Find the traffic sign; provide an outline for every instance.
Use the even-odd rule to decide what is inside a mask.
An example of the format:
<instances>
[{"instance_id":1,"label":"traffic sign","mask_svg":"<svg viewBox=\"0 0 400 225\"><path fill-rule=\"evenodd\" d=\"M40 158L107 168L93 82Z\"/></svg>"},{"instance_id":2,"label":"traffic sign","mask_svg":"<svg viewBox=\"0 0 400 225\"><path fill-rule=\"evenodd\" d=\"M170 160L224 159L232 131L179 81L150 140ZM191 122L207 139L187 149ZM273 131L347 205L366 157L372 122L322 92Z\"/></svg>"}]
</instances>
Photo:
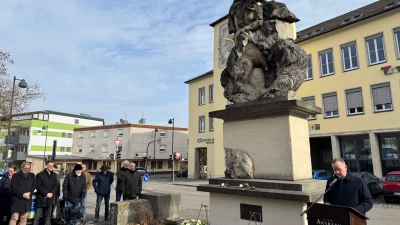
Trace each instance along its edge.
<instances>
[{"instance_id":1,"label":"traffic sign","mask_svg":"<svg viewBox=\"0 0 400 225\"><path fill-rule=\"evenodd\" d=\"M143 178L143 182L148 182L149 178L148 174L144 174Z\"/></svg>"},{"instance_id":2,"label":"traffic sign","mask_svg":"<svg viewBox=\"0 0 400 225\"><path fill-rule=\"evenodd\" d=\"M114 142L116 146L117 147L118 147L122 140L120 140L116 139L115 141L114 139Z\"/></svg>"}]
</instances>

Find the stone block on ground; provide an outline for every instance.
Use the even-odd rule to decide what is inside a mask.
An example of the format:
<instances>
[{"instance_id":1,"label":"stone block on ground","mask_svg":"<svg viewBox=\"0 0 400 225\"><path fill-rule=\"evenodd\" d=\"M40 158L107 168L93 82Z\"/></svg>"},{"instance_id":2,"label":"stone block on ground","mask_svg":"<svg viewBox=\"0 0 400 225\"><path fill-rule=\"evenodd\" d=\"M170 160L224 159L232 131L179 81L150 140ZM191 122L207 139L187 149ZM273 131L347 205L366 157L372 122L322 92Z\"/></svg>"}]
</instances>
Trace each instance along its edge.
<instances>
[{"instance_id":1,"label":"stone block on ground","mask_svg":"<svg viewBox=\"0 0 400 225\"><path fill-rule=\"evenodd\" d=\"M152 192L150 193L142 193L141 198L144 199L148 200L150 204L153 211L154 217L156 219L161 219L159 220L167 219L171 219L180 218L180 210L181 198L181 194L175 193L162 193Z\"/></svg>"},{"instance_id":2,"label":"stone block on ground","mask_svg":"<svg viewBox=\"0 0 400 225\"><path fill-rule=\"evenodd\" d=\"M149 225L153 222L154 218L150 203L144 199L133 200L116 202L110 203L109 225L121 225L132 224Z\"/></svg>"}]
</instances>

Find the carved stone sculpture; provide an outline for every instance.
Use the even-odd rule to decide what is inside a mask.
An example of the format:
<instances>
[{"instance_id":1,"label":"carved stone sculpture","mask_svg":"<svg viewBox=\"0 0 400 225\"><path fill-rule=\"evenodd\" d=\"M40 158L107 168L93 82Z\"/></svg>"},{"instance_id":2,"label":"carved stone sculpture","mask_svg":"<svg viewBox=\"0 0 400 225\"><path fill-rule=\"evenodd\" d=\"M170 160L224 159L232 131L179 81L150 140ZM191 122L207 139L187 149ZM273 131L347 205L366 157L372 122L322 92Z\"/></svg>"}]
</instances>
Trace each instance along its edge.
<instances>
[{"instance_id":1,"label":"carved stone sculpture","mask_svg":"<svg viewBox=\"0 0 400 225\"><path fill-rule=\"evenodd\" d=\"M226 159L225 157L226 165L226 169L225 173L226 177L230 178L239 179L252 179L253 177L253 163L251 159L248 155L246 151L238 149L226 148L225 147L225 151Z\"/></svg>"},{"instance_id":2,"label":"carved stone sculpture","mask_svg":"<svg viewBox=\"0 0 400 225\"><path fill-rule=\"evenodd\" d=\"M295 37L292 23L299 21L294 14L289 11L285 4L273 1L234 0L229 11L228 26L230 33L234 33L235 44L228 58L227 67L222 71L221 78L221 83L224 88L224 96L230 101L235 103L246 102L266 98L285 97L292 99L305 78L307 67L307 55L302 48L293 43Z\"/></svg>"}]
</instances>

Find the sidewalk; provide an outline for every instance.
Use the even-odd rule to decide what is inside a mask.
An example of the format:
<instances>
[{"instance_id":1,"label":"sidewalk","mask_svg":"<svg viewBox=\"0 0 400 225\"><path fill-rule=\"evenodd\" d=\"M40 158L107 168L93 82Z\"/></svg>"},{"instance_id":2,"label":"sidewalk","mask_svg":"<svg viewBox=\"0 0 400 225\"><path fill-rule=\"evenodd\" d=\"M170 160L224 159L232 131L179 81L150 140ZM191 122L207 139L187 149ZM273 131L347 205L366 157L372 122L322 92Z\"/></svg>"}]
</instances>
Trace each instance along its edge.
<instances>
[{"instance_id":1,"label":"sidewalk","mask_svg":"<svg viewBox=\"0 0 400 225\"><path fill-rule=\"evenodd\" d=\"M196 187L200 185L205 185L209 183L208 180L209 179L180 179L174 182L170 181L157 181L160 183L175 185L184 186L192 187Z\"/></svg>"}]
</instances>

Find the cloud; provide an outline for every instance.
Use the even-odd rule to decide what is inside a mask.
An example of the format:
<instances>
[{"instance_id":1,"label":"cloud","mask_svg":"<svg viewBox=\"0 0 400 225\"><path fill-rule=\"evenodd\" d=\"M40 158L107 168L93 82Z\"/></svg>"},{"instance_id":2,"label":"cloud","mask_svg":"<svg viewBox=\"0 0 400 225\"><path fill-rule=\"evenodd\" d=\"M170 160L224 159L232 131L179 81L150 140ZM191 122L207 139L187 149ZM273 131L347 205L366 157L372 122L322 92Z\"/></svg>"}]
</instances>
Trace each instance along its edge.
<instances>
[{"instance_id":1,"label":"cloud","mask_svg":"<svg viewBox=\"0 0 400 225\"><path fill-rule=\"evenodd\" d=\"M182 82L211 70L213 65L213 28L208 25L227 14L233 0L223 0L219 1L207 0L199 1L191 0L139 1L107 0L91 1L84 0L58 1L45 0L37 1L14 0L2 2L0 10L0 49L10 52L15 62L10 68L12 75L31 81L39 81L47 94L46 102L37 101L32 104L31 110L49 109L71 113L87 113L93 116L105 118L106 123L113 123L127 114L127 119L132 122L139 120L144 110L147 123L154 124L163 123L175 116L177 126L188 126L188 86ZM367 4L374 1L368 0L339 1L335 0L315 1L307 0L301 1L287 0L285 4L302 20L297 26L303 29Z\"/></svg>"}]
</instances>

